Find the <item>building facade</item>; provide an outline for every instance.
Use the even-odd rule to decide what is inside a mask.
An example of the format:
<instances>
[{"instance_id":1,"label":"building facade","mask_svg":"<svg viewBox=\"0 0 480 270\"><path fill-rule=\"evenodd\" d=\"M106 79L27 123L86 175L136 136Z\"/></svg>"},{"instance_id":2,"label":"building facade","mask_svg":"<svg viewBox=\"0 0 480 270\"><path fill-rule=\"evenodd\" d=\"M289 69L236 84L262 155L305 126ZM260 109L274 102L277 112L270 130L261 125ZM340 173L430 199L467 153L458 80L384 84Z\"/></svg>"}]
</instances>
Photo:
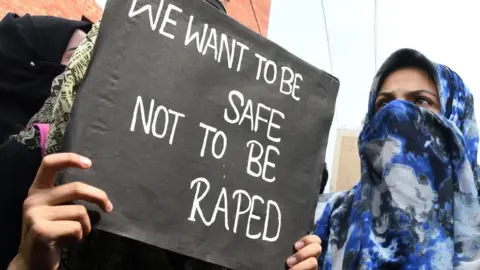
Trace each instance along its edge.
<instances>
[{"instance_id":1,"label":"building facade","mask_svg":"<svg viewBox=\"0 0 480 270\"><path fill-rule=\"evenodd\" d=\"M223 0L222 2L226 8L229 15L233 18L240 22L252 30L266 37L268 33L269 20L270 16L271 0Z\"/></svg>"},{"instance_id":2,"label":"building facade","mask_svg":"<svg viewBox=\"0 0 480 270\"><path fill-rule=\"evenodd\" d=\"M13 12L21 15L28 13L35 15L49 15L79 20L84 19L95 22L100 18L103 11L99 4L105 1L93 0L4 0L0 0L0 17L2 18L8 12ZM252 30L267 37L270 11L271 0L220 0L226 8L229 15Z\"/></svg>"},{"instance_id":3,"label":"building facade","mask_svg":"<svg viewBox=\"0 0 480 270\"><path fill-rule=\"evenodd\" d=\"M48 15L66 18L69 19L80 20L83 18L93 22L96 22L100 17L103 11L95 1L96 0L5 0L7 1L2 0L0 3L0 17L3 18L6 13L11 12L21 15L28 13L32 15Z\"/></svg>"}]
</instances>

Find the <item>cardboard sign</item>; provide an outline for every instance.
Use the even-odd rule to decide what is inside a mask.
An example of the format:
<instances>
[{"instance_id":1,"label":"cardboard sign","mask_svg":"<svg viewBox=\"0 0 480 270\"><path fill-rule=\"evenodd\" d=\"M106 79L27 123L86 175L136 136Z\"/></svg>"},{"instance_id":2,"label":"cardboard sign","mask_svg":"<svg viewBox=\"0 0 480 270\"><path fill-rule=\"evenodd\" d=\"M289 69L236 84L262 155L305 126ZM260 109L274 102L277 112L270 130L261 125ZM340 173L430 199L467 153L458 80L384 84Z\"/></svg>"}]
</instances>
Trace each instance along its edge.
<instances>
[{"instance_id":1,"label":"cardboard sign","mask_svg":"<svg viewBox=\"0 0 480 270\"><path fill-rule=\"evenodd\" d=\"M327 141L339 84L338 80L300 60L280 47L244 27L202 1L182 0L131 0L108 2L97 41L95 54L84 83L79 90L66 137L66 150L84 155L93 159L93 167L87 171L70 170L64 179L68 181L82 180L106 191L115 206L113 213L103 215L98 228L153 245L234 269L283 269L286 257L291 256L294 242L309 232L312 226Z\"/></svg>"}]
</instances>

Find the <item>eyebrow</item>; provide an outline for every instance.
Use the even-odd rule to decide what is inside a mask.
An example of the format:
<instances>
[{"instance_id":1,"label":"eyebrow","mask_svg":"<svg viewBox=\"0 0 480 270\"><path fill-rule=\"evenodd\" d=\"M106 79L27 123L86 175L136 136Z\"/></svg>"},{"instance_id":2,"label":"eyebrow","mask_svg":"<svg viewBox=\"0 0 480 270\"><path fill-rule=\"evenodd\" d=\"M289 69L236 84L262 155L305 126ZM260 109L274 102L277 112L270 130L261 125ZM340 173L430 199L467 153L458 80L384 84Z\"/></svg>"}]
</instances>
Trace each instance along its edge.
<instances>
[{"instance_id":1,"label":"eyebrow","mask_svg":"<svg viewBox=\"0 0 480 270\"><path fill-rule=\"evenodd\" d=\"M377 95L376 99L377 99L381 96L383 96L389 98L393 97L393 94L390 92L381 92L378 94Z\"/></svg>"},{"instance_id":2,"label":"eyebrow","mask_svg":"<svg viewBox=\"0 0 480 270\"><path fill-rule=\"evenodd\" d=\"M436 98L439 98L438 94L432 92L424 89L420 89L418 90L414 90L409 92L407 95L411 96L412 95L427 94ZM377 98L381 96L390 97L391 97L394 95L390 92L380 92L377 96Z\"/></svg>"},{"instance_id":3,"label":"eyebrow","mask_svg":"<svg viewBox=\"0 0 480 270\"><path fill-rule=\"evenodd\" d=\"M410 95L427 94L434 97L439 98L438 94L434 93L433 93L430 91L422 89L418 90L415 90L410 92L409 95Z\"/></svg>"}]
</instances>

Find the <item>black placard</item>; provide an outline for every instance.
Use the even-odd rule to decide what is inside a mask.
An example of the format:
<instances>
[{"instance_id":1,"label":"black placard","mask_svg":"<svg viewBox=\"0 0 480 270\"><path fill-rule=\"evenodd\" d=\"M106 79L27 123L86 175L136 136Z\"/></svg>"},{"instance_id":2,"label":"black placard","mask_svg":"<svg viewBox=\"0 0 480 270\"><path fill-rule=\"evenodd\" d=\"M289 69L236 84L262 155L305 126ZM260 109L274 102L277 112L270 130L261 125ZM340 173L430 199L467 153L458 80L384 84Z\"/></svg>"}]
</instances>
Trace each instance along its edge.
<instances>
[{"instance_id":1,"label":"black placard","mask_svg":"<svg viewBox=\"0 0 480 270\"><path fill-rule=\"evenodd\" d=\"M106 191L115 207L113 213L102 215L98 228L234 269L282 269L286 258L291 255L294 242L311 230L324 160L326 146L339 84L338 80L304 62L270 41L253 32L201 1L183 0L108 1L97 42L94 56L85 81L79 90L66 136L66 150L82 154L93 159L93 166L89 171L68 170L63 181L82 180Z\"/></svg>"}]
</instances>

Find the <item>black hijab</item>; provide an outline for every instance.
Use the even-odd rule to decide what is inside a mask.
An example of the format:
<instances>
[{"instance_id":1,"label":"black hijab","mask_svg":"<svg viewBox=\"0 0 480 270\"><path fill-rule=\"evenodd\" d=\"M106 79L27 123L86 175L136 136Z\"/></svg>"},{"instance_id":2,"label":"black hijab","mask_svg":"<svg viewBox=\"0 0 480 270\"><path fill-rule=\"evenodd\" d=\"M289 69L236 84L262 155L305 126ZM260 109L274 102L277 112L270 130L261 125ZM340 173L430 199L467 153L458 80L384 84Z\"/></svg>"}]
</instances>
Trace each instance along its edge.
<instances>
[{"instance_id":1,"label":"black hijab","mask_svg":"<svg viewBox=\"0 0 480 270\"><path fill-rule=\"evenodd\" d=\"M22 17L9 12L0 23L0 143L2 143L25 126L29 120L41 107L50 94L50 89L53 79L65 70L65 66L60 64L62 57L75 30L79 29L88 32L91 27L90 23L46 16L32 16L28 14Z\"/></svg>"},{"instance_id":2,"label":"black hijab","mask_svg":"<svg viewBox=\"0 0 480 270\"><path fill-rule=\"evenodd\" d=\"M42 157L39 149L33 150L9 137L16 134L25 128L29 121L40 109L49 96L53 79L65 70L65 66L60 64L62 57L75 30L79 29L88 32L91 27L89 23L44 16L34 16L26 15L22 17L8 13L0 23L0 269L5 269L17 252L19 244L22 225L22 206L32 181L40 164Z\"/></svg>"},{"instance_id":3,"label":"black hijab","mask_svg":"<svg viewBox=\"0 0 480 270\"><path fill-rule=\"evenodd\" d=\"M222 2L219 0L204 0L208 3L220 11L226 14L227 12L227 11L224 6Z\"/></svg>"}]
</instances>

